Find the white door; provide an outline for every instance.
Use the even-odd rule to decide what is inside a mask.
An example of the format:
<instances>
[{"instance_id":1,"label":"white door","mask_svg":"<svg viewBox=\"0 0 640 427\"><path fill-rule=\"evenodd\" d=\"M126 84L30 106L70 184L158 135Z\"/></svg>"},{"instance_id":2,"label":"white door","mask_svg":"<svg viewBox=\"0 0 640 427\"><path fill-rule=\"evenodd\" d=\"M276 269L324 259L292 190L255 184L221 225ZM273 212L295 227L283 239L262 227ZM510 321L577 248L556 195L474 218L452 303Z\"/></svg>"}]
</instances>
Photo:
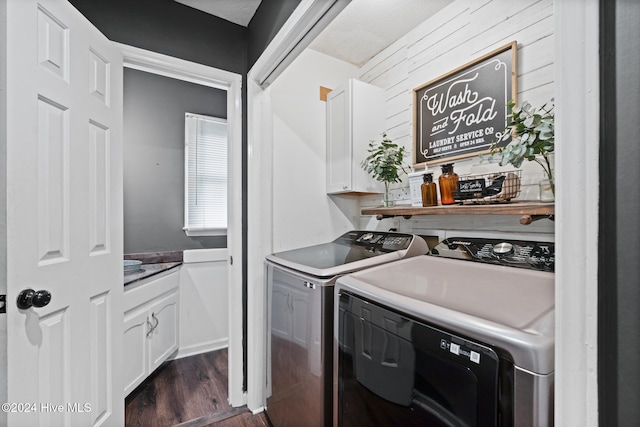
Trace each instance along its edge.
<instances>
[{"instance_id":1,"label":"white door","mask_svg":"<svg viewBox=\"0 0 640 427\"><path fill-rule=\"evenodd\" d=\"M123 383L121 378L123 273L122 268L122 56L119 50L65 0L0 0L6 2L7 104L7 292L8 400L10 404L7 421L10 426L65 426L124 425ZM51 300L46 306L17 309L18 294L27 288L50 291Z\"/></svg>"}]
</instances>

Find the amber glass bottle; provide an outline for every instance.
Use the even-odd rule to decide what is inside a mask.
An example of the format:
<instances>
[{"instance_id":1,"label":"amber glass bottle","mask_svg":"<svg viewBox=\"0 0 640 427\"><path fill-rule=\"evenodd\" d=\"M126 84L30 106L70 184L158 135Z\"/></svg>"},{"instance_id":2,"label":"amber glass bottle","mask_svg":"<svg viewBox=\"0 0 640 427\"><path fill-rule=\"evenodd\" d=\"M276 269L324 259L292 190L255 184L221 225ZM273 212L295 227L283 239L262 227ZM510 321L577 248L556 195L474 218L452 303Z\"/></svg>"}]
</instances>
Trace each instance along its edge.
<instances>
[{"instance_id":1,"label":"amber glass bottle","mask_svg":"<svg viewBox=\"0 0 640 427\"><path fill-rule=\"evenodd\" d=\"M445 164L441 166L442 174L439 178L439 185L440 189L441 203L444 205L455 204L454 195L457 190L458 176L453 170L453 163L449 164Z\"/></svg>"},{"instance_id":2,"label":"amber glass bottle","mask_svg":"<svg viewBox=\"0 0 640 427\"><path fill-rule=\"evenodd\" d=\"M423 183L421 184L422 202L422 206L426 207L431 206L438 206L436 184L432 181L433 177L432 173L428 173L423 175Z\"/></svg>"}]
</instances>

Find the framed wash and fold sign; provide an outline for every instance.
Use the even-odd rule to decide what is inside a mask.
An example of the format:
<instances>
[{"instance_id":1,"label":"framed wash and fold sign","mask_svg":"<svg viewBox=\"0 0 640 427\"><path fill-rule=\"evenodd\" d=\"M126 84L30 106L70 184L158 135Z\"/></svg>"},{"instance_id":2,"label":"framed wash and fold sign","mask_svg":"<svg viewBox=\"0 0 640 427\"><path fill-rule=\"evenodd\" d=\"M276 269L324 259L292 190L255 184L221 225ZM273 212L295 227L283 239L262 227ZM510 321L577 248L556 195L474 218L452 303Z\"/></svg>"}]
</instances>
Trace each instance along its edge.
<instances>
[{"instance_id":1,"label":"framed wash and fold sign","mask_svg":"<svg viewBox=\"0 0 640 427\"><path fill-rule=\"evenodd\" d=\"M414 165L440 163L489 152L491 144L499 138L506 127L507 103L512 99L517 102L517 88L516 59L517 43L514 41L419 87L414 90ZM501 142L500 146L508 144L510 139Z\"/></svg>"}]
</instances>

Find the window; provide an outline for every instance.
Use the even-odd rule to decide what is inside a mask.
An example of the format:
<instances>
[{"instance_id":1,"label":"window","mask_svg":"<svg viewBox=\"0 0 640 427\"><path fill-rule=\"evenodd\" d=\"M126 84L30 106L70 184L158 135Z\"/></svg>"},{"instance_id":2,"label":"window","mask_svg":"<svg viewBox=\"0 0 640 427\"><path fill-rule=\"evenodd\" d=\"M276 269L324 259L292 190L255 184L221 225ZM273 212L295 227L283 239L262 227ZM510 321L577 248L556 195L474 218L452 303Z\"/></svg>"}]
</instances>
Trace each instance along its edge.
<instances>
[{"instance_id":1,"label":"window","mask_svg":"<svg viewBox=\"0 0 640 427\"><path fill-rule=\"evenodd\" d=\"M185 113L185 223L184 230L189 236L226 234L227 224L227 123L225 119L211 117L189 113Z\"/></svg>"}]
</instances>

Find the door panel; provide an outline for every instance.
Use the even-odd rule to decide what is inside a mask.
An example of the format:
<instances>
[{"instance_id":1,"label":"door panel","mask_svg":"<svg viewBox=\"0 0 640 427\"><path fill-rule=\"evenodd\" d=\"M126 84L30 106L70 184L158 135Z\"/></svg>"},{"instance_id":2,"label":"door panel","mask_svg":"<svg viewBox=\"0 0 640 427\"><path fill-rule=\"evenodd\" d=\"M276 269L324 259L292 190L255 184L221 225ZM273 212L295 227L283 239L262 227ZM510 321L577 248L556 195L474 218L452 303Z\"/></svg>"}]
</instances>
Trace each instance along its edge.
<instances>
[{"instance_id":1,"label":"door panel","mask_svg":"<svg viewBox=\"0 0 640 427\"><path fill-rule=\"evenodd\" d=\"M109 216L111 200L109 191L110 173L109 157L110 149L110 133L109 129L98 123L91 121L89 125L89 132L90 156L89 160L90 170L90 239L89 246L91 255L97 255L110 252L110 224L112 220Z\"/></svg>"},{"instance_id":2,"label":"door panel","mask_svg":"<svg viewBox=\"0 0 640 427\"><path fill-rule=\"evenodd\" d=\"M109 416L110 409L112 406L112 397L109 392L110 380L113 376L113 362L111 354L110 335L111 326L110 319L112 310L110 294L105 292L90 299L90 326L91 324L90 365L90 402L92 402L92 411L96 420Z\"/></svg>"},{"instance_id":3,"label":"door panel","mask_svg":"<svg viewBox=\"0 0 640 427\"><path fill-rule=\"evenodd\" d=\"M38 177L37 187L38 215L37 220L39 255L39 265L61 262L68 260L69 233L69 205L68 201L69 189L69 146L69 113L68 108L54 101L39 96L37 112L37 149L36 153L37 165L36 173Z\"/></svg>"},{"instance_id":4,"label":"door panel","mask_svg":"<svg viewBox=\"0 0 640 427\"><path fill-rule=\"evenodd\" d=\"M8 402L32 402L36 411L7 413L8 425L51 426L123 425L124 399L121 373L122 367L123 291L122 250L122 59L120 51L67 2L58 0L6 0L7 147L7 288ZM47 306L17 309L15 302L20 292L27 288L48 290L53 298Z\"/></svg>"},{"instance_id":5,"label":"door panel","mask_svg":"<svg viewBox=\"0 0 640 427\"><path fill-rule=\"evenodd\" d=\"M55 402L59 400L66 401L70 400L69 389L65 386L70 383L70 372L69 361L70 351L69 320L67 310L61 309L48 314L37 319L38 323L27 329L27 333L30 339L36 339L39 346L37 370L38 387L37 392L31 396L30 402L35 401L41 411L43 402ZM50 425L67 425L68 418L65 423L59 422L64 419L62 411L58 411L48 420ZM9 390L9 401L11 402L12 390Z\"/></svg>"}]
</instances>

